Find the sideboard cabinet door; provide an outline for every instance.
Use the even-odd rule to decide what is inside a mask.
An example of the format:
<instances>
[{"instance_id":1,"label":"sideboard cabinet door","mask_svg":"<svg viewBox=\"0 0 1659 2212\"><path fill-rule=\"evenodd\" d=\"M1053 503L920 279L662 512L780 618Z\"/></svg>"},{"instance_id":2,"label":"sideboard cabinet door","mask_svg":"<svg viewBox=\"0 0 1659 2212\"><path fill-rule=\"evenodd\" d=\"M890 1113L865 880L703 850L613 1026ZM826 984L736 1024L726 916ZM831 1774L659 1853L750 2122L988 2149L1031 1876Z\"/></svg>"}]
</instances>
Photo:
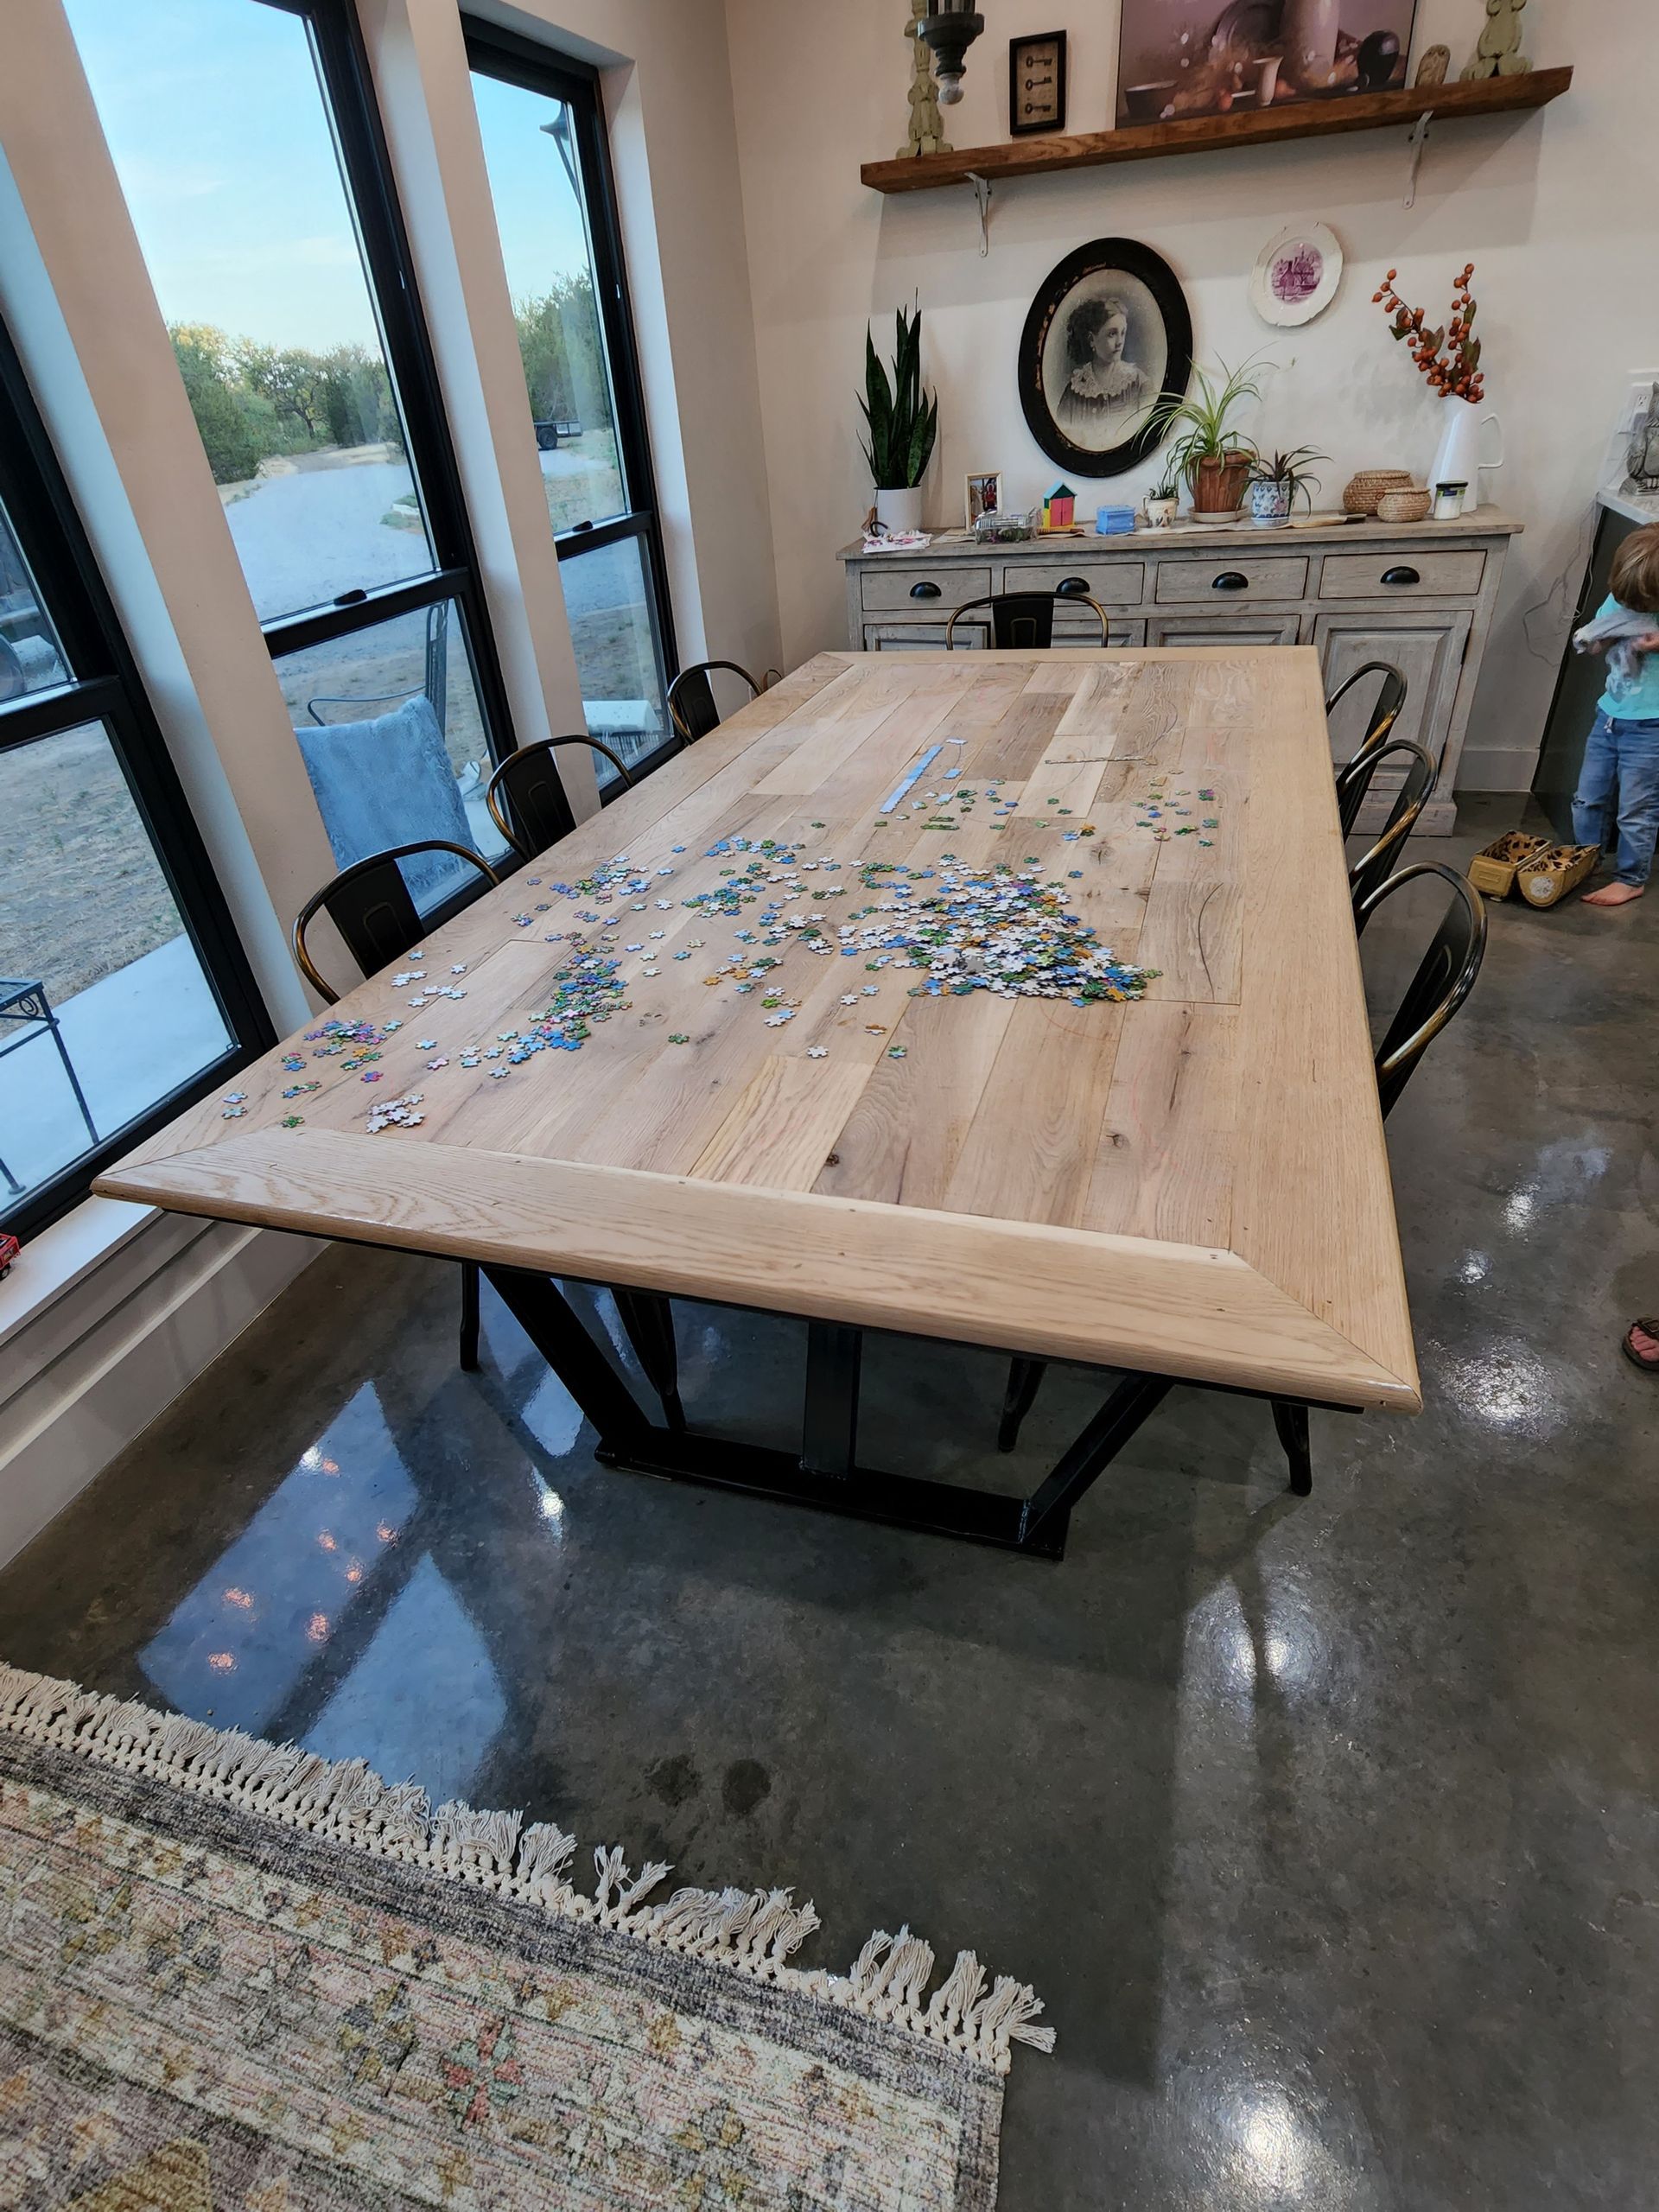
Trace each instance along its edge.
<instances>
[{"instance_id":1,"label":"sideboard cabinet door","mask_svg":"<svg viewBox=\"0 0 1659 2212\"><path fill-rule=\"evenodd\" d=\"M1438 761L1446 739L1471 622L1471 613L1404 610L1386 614L1321 614L1316 619L1314 642L1320 655L1327 697L1350 675L1370 661L1382 661L1397 668L1408 681L1408 699L1394 734L1420 742ZM1374 699L1374 687L1370 682L1350 695L1332 716L1331 734L1333 760L1346 762L1358 747Z\"/></svg>"}]
</instances>

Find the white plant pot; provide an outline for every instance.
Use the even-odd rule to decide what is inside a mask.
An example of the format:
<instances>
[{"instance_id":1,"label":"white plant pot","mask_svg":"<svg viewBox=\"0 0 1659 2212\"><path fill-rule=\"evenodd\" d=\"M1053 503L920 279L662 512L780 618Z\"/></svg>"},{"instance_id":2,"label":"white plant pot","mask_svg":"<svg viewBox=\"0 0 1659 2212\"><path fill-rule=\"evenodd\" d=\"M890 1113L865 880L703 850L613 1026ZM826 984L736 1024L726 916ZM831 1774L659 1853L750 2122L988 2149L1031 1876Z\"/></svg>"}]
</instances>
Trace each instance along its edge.
<instances>
[{"instance_id":1,"label":"white plant pot","mask_svg":"<svg viewBox=\"0 0 1659 2212\"><path fill-rule=\"evenodd\" d=\"M1258 479L1251 484L1249 499L1252 524L1259 528L1287 527L1290 517L1292 500L1291 486L1286 481Z\"/></svg>"},{"instance_id":2,"label":"white plant pot","mask_svg":"<svg viewBox=\"0 0 1659 2212\"><path fill-rule=\"evenodd\" d=\"M1160 498L1149 494L1146 502L1146 511L1148 525L1153 528L1170 528L1174 524L1179 509L1179 497Z\"/></svg>"},{"instance_id":3,"label":"white plant pot","mask_svg":"<svg viewBox=\"0 0 1659 2212\"><path fill-rule=\"evenodd\" d=\"M876 489L874 495L877 522L885 530L895 533L919 531L921 528L923 493L920 486L900 489Z\"/></svg>"},{"instance_id":4,"label":"white plant pot","mask_svg":"<svg viewBox=\"0 0 1659 2212\"><path fill-rule=\"evenodd\" d=\"M1442 482L1463 482L1467 487L1465 503L1466 509L1478 505L1482 496L1480 474L1482 467L1498 467L1503 465L1501 424L1494 413L1482 414L1476 406L1454 396L1441 399L1442 435L1427 480L1431 492ZM1481 429L1488 421L1499 428L1500 451L1497 461L1483 462L1481 455Z\"/></svg>"}]
</instances>

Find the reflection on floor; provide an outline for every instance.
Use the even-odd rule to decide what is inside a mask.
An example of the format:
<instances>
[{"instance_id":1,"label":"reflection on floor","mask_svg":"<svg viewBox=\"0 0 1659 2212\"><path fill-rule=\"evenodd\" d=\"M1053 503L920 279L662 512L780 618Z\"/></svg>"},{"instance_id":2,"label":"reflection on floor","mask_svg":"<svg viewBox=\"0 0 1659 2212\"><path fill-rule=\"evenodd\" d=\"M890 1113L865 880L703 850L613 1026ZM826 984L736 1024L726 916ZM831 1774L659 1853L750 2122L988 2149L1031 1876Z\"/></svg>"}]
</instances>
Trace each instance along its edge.
<instances>
[{"instance_id":1,"label":"reflection on floor","mask_svg":"<svg viewBox=\"0 0 1659 2212\"><path fill-rule=\"evenodd\" d=\"M1020 2063L1009 2094L1002 2201L1008 2212L1631 2207L1651 2201L1659 2112L1650 2090L1659 1974L1658 1388L1618 1356L1624 1320L1659 1304L1659 1179L1651 1127L1659 899L1617 916L1497 909L1486 976L1389 1124L1429 1409L1419 1422L1315 1416L1315 1495L1292 1501L1263 1407L1179 1389L1078 1511L1059 1567L604 1471L575 1409L493 1300L481 1376L455 1370L454 1269L340 1249L327 1257L0 1580L0 1646L16 1661L299 1740L668 1860L687 1882L798 1883L824 1915L823 1961L901 1919L1034 1980L1060 2033L1058 2055ZM1003 1370L992 1357L887 1338L869 1348L864 1412L873 1450L899 1471L1026 1485L1100 1401L1098 1377L1053 1372L1012 1465L991 1450ZM686 1307L680 1324L691 1418L773 1442L787 1435L803 1347L792 1325ZM1385 912L1364 944L1380 1001L1404 980L1411 918Z\"/></svg>"}]
</instances>

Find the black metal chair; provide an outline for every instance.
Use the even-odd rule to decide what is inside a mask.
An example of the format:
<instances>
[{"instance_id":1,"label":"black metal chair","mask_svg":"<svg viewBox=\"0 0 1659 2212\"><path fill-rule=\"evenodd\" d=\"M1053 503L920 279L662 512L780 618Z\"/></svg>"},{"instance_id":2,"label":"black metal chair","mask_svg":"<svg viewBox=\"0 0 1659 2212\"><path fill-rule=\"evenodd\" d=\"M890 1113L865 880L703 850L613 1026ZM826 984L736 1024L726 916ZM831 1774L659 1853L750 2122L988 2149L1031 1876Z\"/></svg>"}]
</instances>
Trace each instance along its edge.
<instances>
[{"instance_id":1,"label":"black metal chair","mask_svg":"<svg viewBox=\"0 0 1659 2212\"><path fill-rule=\"evenodd\" d=\"M1109 642L1109 619L1103 607L1090 594L1082 579L1066 579L1053 592L1022 591L986 595L969 601L952 611L946 626L945 649L956 651L956 628L959 620L979 609L990 608L993 649L1001 651L1041 651L1052 648L1054 618L1058 602L1088 607L1099 622L1101 646Z\"/></svg>"},{"instance_id":2,"label":"black metal chair","mask_svg":"<svg viewBox=\"0 0 1659 2212\"><path fill-rule=\"evenodd\" d=\"M690 744L712 732L723 720L709 679L715 671L726 671L738 677L748 688L751 698L758 696L765 687L743 667L728 660L715 659L694 665L682 671L669 689L667 702L673 728L683 744Z\"/></svg>"},{"instance_id":3,"label":"black metal chair","mask_svg":"<svg viewBox=\"0 0 1659 2212\"><path fill-rule=\"evenodd\" d=\"M484 794L488 812L499 832L525 859L533 858L569 833L572 825L569 804L552 756L560 747L583 746L610 761L624 790L633 788L634 779L622 759L604 742L582 734L533 741L510 753L494 771Z\"/></svg>"},{"instance_id":4,"label":"black metal chair","mask_svg":"<svg viewBox=\"0 0 1659 2212\"><path fill-rule=\"evenodd\" d=\"M424 695L430 702L441 733L446 728L449 603L443 600L427 609L422 683L418 690L410 688L380 695L320 695L306 701L307 714L313 723L327 727L326 719L317 709L332 704L359 706L389 703Z\"/></svg>"},{"instance_id":5,"label":"black metal chair","mask_svg":"<svg viewBox=\"0 0 1659 2212\"><path fill-rule=\"evenodd\" d=\"M1481 893L1463 876L1443 863L1418 863L1396 872L1364 897L1363 919L1368 919L1383 902L1409 883L1434 876L1445 880L1454 895L1376 1052L1375 1060L1382 1114L1386 1117L1414 1074L1426 1050L1455 1015L1467 998L1481 969L1487 938L1486 909Z\"/></svg>"},{"instance_id":6,"label":"black metal chair","mask_svg":"<svg viewBox=\"0 0 1659 2212\"><path fill-rule=\"evenodd\" d=\"M1484 901L1471 884L1443 863L1419 863L1396 873L1367 893L1356 918L1360 929L1383 902L1411 882L1433 876L1442 878L1455 893L1374 1058L1381 1110L1386 1118L1418 1066L1425 1052L1464 1004L1477 980L1484 955L1487 931ZM1300 1497L1312 1493L1307 1405L1293 1400L1272 1400L1274 1424L1290 1466L1290 1489ZM1018 1357L1011 1362L998 1438L999 1451L1011 1452L1039 1388L1047 1363Z\"/></svg>"},{"instance_id":7,"label":"black metal chair","mask_svg":"<svg viewBox=\"0 0 1659 2212\"><path fill-rule=\"evenodd\" d=\"M1370 676L1380 675L1382 679L1375 701L1357 756L1390 734L1405 704L1408 689L1406 677L1392 664L1377 660L1364 664L1340 683L1324 702L1327 719L1351 691Z\"/></svg>"},{"instance_id":8,"label":"black metal chair","mask_svg":"<svg viewBox=\"0 0 1659 2212\"><path fill-rule=\"evenodd\" d=\"M1385 825L1376 842L1351 868L1349 880L1355 906L1357 931L1363 932L1368 913L1360 912L1362 903L1389 874L1397 865L1435 779L1437 765L1423 747L1412 740L1391 739L1361 752L1338 778L1339 813L1351 804L1356 818L1379 767L1393 754L1406 755L1405 774L1394 794Z\"/></svg>"},{"instance_id":9,"label":"black metal chair","mask_svg":"<svg viewBox=\"0 0 1659 2212\"><path fill-rule=\"evenodd\" d=\"M296 918L292 931L293 950L302 974L327 1004L335 1004L341 995L321 976L309 953L306 932L319 913L326 913L365 977L405 955L428 931L397 864L405 858L436 853L451 853L477 870L485 887L494 887L499 878L477 853L444 840L427 840L372 854L343 870L308 899ZM480 1272L476 1262L462 1262L460 1364L468 1371L479 1367Z\"/></svg>"}]
</instances>

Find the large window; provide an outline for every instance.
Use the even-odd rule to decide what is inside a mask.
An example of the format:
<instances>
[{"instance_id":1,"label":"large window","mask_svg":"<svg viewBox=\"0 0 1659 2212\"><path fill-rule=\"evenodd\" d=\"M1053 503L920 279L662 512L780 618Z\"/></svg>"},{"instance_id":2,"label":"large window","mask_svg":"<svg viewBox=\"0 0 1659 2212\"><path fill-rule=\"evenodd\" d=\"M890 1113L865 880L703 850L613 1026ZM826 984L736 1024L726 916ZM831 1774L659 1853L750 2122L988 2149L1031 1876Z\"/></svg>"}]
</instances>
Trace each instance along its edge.
<instances>
[{"instance_id":1,"label":"large window","mask_svg":"<svg viewBox=\"0 0 1659 2212\"><path fill-rule=\"evenodd\" d=\"M386 843L438 836L500 860L505 849L482 801L493 762L512 742L467 521L353 10L343 0L69 0L66 5L252 599L261 619L334 855L342 866Z\"/></svg>"},{"instance_id":2,"label":"large window","mask_svg":"<svg viewBox=\"0 0 1659 2212\"><path fill-rule=\"evenodd\" d=\"M555 535L588 728L633 766L651 766L671 744L664 690L674 660L655 498L597 76L513 35L471 22L467 38L477 107L551 526Z\"/></svg>"},{"instance_id":3,"label":"large window","mask_svg":"<svg viewBox=\"0 0 1659 2212\"><path fill-rule=\"evenodd\" d=\"M0 871L0 1224L16 1233L32 1233L83 1196L96 1169L213 1087L273 1038L15 354L0 330L0 818L6 824L5 865Z\"/></svg>"}]
</instances>

